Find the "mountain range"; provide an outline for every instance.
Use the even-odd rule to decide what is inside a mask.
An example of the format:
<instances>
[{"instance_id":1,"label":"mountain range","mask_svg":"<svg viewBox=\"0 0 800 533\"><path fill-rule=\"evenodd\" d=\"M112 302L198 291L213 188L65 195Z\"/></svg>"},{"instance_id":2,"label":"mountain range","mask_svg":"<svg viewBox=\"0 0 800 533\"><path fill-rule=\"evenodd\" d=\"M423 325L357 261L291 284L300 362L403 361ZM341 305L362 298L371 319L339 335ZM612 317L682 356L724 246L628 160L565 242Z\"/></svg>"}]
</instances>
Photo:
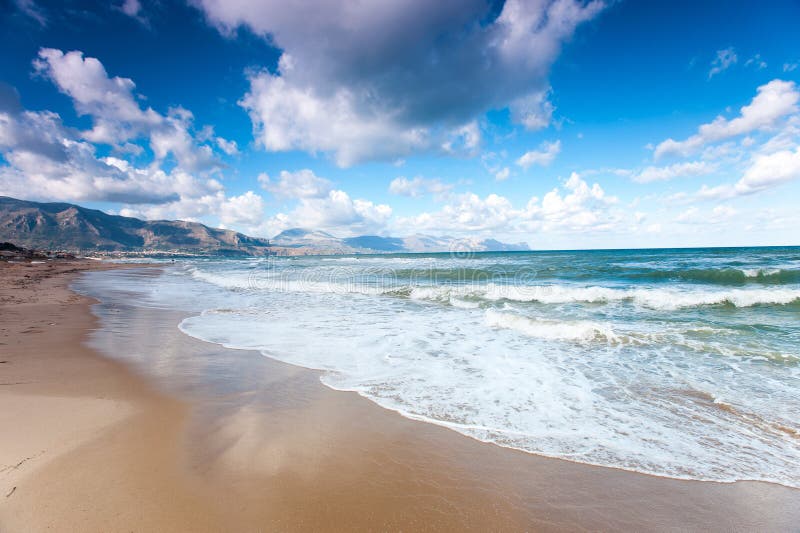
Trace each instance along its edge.
<instances>
[{"instance_id":1,"label":"mountain range","mask_svg":"<svg viewBox=\"0 0 800 533\"><path fill-rule=\"evenodd\" d=\"M438 237L417 234L403 238L369 235L346 238L338 238L324 231L299 228L293 228L280 233L270 240L270 246L288 255L294 255L293 251L317 251L313 253L345 254L350 253L422 253L472 251L520 251L529 250L527 243L509 244L492 239L458 238L446 236Z\"/></svg>"},{"instance_id":2,"label":"mountain range","mask_svg":"<svg viewBox=\"0 0 800 533\"><path fill-rule=\"evenodd\" d=\"M87 252L114 252L137 253L166 252L176 254L211 255L282 255L439 252L452 251L508 251L529 250L527 243L507 244L491 239L436 237L418 234L403 238L370 235L346 238L338 238L324 231L298 228L288 229L269 239L248 236L232 230L213 228L197 222L160 220L150 221L110 214L68 203L41 203L0 196L0 241L7 241L26 248Z\"/></svg>"}]
</instances>

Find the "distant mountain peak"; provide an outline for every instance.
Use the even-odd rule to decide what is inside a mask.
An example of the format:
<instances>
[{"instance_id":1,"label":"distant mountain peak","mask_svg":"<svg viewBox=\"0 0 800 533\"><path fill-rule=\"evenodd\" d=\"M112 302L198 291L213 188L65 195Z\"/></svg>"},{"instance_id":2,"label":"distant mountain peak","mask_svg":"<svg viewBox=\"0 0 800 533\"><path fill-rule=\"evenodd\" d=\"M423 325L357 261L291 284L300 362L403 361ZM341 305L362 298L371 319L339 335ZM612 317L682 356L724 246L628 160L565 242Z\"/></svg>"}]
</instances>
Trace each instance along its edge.
<instances>
[{"instance_id":1,"label":"distant mountain peak","mask_svg":"<svg viewBox=\"0 0 800 533\"><path fill-rule=\"evenodd\" d=\"M212 228L196 222L159 220L146 221L135 218L108 214L101 211L65 203L43 203L20 200L0 196L0 241L7 241L27 248L51 250L118 252L163 252L220 255L265 255L269 254L292 255L310 255L376 253L404 253L529 250L527 243L507 244L493 239L442 237L418 234L402 238L371 235L339 238L325 231L298 227L284 230L270 240L249 236L230 230Z\"/></svg>"},{"instance_id":2,"label":"distant mountain peak","mask_svg":"<svg viewBox=\"0 0 800 533\"><path fill-rule=\"evenodd\" d=\"M308 235L316 235L325 237L330 238L335 238L334 236L328 233L321 230L316 230L305 228L297 227L284 230L274 237L272 239L291 238L299 238L304 237Z\"/></svg>"},{"instance_id":3,"label":"distant mountain peak","mask_svg":"<svg viewBox=\"0 0 800 533\"><path fill-rule=\"evenodd\" d=\"M366 253L423 253L457 251L520 251L529 250L527 243L508 244L492 239L481 239L473 237L458 238L449 236L438 237L418 233L404 238L367 235L344 238L338 238L324 231L299 228L291 228L280 233L271 240L272 246L282 253L293 254L343 254Z\"/></svg>"}]
</instances>

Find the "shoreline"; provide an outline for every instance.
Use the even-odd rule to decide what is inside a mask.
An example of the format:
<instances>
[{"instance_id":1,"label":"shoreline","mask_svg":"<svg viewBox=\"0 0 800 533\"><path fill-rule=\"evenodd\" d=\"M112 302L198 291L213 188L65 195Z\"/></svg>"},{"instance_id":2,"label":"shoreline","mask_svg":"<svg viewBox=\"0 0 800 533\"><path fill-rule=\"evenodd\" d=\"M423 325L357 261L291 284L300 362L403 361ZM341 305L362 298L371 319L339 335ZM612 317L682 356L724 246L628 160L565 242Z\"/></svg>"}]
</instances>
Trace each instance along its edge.
<instances>
[{"instance_id":1,"label":"shoreline","mask_svg":"<svg viewBox=\"0 0 800 533\"><path fill-rule=\"evenodd\" d=\"M681 482L709 484L716 484L726 486L738 483L753 483L773 486L800 492L800 488L770 480L752 479L716 480L710 479L700 479L688 477L682 477L658 474L634 469L575 460L563 457L538 452L534 452L511 446L506 446L491 440L483 440L473 435L459 432L456 428L457 426L421 416L417 416L398 409L382 405L356 391L345 389L338 389L322 383L326 387L337 392L356 394L359 398L369 401L382 409L392 412L408 420L441 427L452 431L458 435L475 441L481 444L521 453L550 460L561 461L572 464L595 468L601 468L631 474L646 476L656 479Z\"/></svg>"},{"instance_id":2,"label":"shoreline","mask_svg":"<svg viewBox=\"0 0 800 533\"><path fill-rule=\"evenodd\" d=\"M1 415L4 435L26 419L30 428L47 427L60 418L78 428L76 437L67 440L57 427L41 434L28 428L25 438L56 443L46 452L13 469L14 479L0 471L0 529L36 531L51 527L63 530L232 529L423 529L658 529L682 527L782 529L799 519L800 490L763 482L706 482L675 479L540 456L479 441L448 428L404 417L352 392L335 391L318 382L319 373L272 360L255 351L231 350L191 338L174 328L175 314L142 309L136 317L121 309L119 321L144 343L142 360L125 361L126 344L100 329L116 356L109 358L86 345L87 336L103 322L90 310L91 300L69 291L69 269L94 270L115 267L93 262L38 278L34 274L24 287L5 287L12 274L2 269L3 353L1 359L13 362L0 364L3 401L16 396L19 407ZM195 359L218 365L223 357L226 374L210 387L204 375L181 376ZM160 357L153 346L169 346L175 367L155 377L145 369ZM49 264L20 267L19 275L56 268ZM6 469L8 442L20 440L20 434L0 445L0 460ZM8 484L17 488L6 498Z\"/></svg>"}]
</instances>

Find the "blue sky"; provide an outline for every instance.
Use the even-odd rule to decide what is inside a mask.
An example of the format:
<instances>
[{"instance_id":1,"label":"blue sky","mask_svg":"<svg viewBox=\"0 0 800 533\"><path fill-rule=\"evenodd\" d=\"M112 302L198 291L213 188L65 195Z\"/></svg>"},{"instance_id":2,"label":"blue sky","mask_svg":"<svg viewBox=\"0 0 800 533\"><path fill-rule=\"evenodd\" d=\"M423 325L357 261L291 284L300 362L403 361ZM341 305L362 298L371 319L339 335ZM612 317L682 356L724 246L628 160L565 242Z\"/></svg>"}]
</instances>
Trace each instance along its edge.
<instances>
[{"instance_id":1,"label":"blue sky","mask_svg":"<svg viewBox=\"0 0 800 533\"><path fill-rule=\"evenodd\" d=\"M0 4L0 30L6 47L0 61L0 194L37 200L67 201L138 217L191 219L267 237L292 226L324 229L341 236L362 234L405 235L416 233L499 238L543 248L798 244L800 179L800 38L796 29L800 8L798 2L699 2L465 1L295 2L228 0L83 2L18 0Z\"/></svg>"}]
</instances>

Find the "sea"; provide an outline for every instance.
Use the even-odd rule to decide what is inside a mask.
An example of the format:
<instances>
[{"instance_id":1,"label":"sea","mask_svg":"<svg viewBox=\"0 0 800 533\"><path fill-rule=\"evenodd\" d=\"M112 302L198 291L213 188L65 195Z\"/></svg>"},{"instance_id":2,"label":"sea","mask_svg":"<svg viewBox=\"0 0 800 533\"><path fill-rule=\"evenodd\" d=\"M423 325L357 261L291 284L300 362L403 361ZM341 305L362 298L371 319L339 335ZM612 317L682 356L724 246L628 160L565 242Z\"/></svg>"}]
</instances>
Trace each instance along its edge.
<instances>
[{"instance_id":1,"label":"sea","mask_svg":"<svg viewBox=\"0 0 800 533\"><path fill-rule=\"evenodd\" d=\"M87 291L106 282L135 305L183 310L187 317L178 326L184 334L229 348L253 350L280 361L321 371L322 384L334 389L354 392L405 417L442 426L487 443L556 458L674 478L727 482L756 479L800 488L800 247L732 248L421 254L188 259L171 262L158 274L146 280L127 270L93 273Z\"/></svg>"}]
</instances>

